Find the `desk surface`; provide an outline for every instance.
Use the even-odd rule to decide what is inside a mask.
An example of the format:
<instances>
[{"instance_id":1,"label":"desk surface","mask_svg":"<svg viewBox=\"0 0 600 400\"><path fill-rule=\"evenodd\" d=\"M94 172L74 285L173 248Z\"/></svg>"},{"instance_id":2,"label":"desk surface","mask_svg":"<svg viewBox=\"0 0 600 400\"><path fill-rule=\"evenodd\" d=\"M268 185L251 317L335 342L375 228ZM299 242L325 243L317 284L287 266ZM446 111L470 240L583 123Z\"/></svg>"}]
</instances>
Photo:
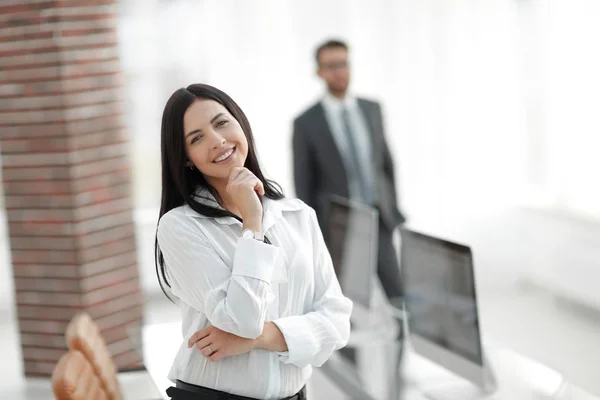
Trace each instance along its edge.
<instances>
[{"instance_id":1,"label":"desk surface","mask_svg":"<svg viewBox=\"0 0 600 400\"><path fill-rule=\"evenodd\" d=\"M571 384L564 379L561 374L552 369L509 349L496 347L487 352L493 366L498 384L499 390L496 395L486 398L490 400L503 399L517 400L522 399L539 399L600 400L600 399ZM143 329L144 357L146 367L164 399L168 399L165 391L172 383L166 378L181 341L180 323L171 323L146 325ZM461 380L444 369L411 352L407 351L402 364L402 375L405 383L402 389L402 400L423 400L428 399L421 390L432 382L441 383ZM318 398L309 400L321 400Z\"/></svg>"}]
</instances>

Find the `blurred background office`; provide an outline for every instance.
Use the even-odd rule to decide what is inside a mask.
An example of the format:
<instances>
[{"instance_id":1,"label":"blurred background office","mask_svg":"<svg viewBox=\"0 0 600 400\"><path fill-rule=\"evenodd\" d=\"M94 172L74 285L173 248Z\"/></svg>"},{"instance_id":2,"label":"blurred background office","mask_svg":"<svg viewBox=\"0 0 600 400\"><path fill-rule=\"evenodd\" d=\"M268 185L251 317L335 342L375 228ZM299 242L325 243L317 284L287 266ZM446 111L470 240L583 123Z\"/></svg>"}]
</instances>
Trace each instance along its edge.
<instances>
[{"instance_id":1,"label":"blurred background office","mask_svg":"<svg viewBox=\"0 0 600 400\"><path fill-rule=\"evenodd\" d=\"M123 77L121 109L128 134L139 278L144 297L146 322L178 319L178 309L161 296L154 269L153 246L160 191L160 123L163 106L171 92L190 83L203 82L219 87L235 98L249 117L267 174L281 184L287 195L293 195L291 134L293 117L320 97L324 90L315 74L314 50L317 44L330 37L342 38L351 46L352 92L383 102L388 144L396 162L396 176L402 208L412 227L471 245L474 251L483 335L495 339L547 364L591 392L600 394L597 366L600 362L600 289L600 187L598 183L600 111L600 3L596 0L372 0L368 1L216 0L122 0L81 7L80 12L92 15L109 15L117 30L117 50ZM0 248L0 304L3 357L0 372L10 378L0 385L0 394L9 389L25 397L15 303L15 292L6 217L3 212ZM3 131L9 127L10 79L5 76L0 81L3 110L0 119ZM15 37L0 23L2 65L9 65ZM33 2L5 0L0 6L8 15L11 7Z\"/></svg>"}]
</instances>

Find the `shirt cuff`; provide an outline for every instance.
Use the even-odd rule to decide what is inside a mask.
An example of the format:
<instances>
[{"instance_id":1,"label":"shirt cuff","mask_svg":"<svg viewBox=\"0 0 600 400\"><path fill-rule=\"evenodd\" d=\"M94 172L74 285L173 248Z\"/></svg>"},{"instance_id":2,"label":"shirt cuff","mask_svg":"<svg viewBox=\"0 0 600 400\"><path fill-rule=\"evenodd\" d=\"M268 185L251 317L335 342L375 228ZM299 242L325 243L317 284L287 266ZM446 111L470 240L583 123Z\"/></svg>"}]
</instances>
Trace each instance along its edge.
<instances>
[{"instance_id":1,"label":"shirt cuff","mask_svg":"<svg viewBox=\"0 0 600 400\"><path fill-rule=\"evenodd\" d=\"M279 248L273 245L267 244L254 239L240 238L237 243L232 270L232 275L240 275L261 280L270 283L275 263L279 254Z\"/></svg>"},{"instance_id":2,"label":"shirt cuff","mask_svg":"<svg viewBox=\"0 0 600 400\"><path fill-rule=\"evenodd\" d=\"M303 316L291 316L272 321L276 324L284 336L288 349L286 352L277 352L280 361L286 364L303 365L307 364L316 347L314 340L314 335L306 331L306 325L303 320Z\"/></svg>"}]
</instances>

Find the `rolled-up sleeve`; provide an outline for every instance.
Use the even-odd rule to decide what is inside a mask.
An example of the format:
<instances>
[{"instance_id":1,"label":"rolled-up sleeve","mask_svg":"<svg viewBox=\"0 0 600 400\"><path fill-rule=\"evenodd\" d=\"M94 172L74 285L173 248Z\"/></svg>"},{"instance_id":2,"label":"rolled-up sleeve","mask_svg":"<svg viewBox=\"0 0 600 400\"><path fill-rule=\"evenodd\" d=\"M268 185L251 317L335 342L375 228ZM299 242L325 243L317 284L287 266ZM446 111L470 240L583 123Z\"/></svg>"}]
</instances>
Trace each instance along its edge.
<instances>
[{"instance_id":1,"label":"rolled-up sleeve","mask_svg":"<svg viewBox=\"0 0 600 400\"><path fill-rule=\"evenodd\" d=\"M198 311L204 312L212 325L220 329L244 338L256 338L261 334L265 320L268 303L274 298L270 288L271 276L279 251L276 246L265 244L253 239L239 239L233 258L233 267L229 267L218 254L193 220L168 213L161 218L157 232L158 244L164 258L172 293Z\"/></svg>"},{"instance_id":2,"label":"rolled-up sleeve","mask_svg":"<svg viewBox=\"0 0 600 400\"><path fill-rule=\"evenodd\" d=\"M311 208L310 213L310 233L313 239L313 256L315 284L315 295L313 301L312 311L304 315L284 317L273 321L280 329L287 343L288 351L278 353L281 362L302 367L307 365L320 366L326 362L334 351L339 349L347 344L350 332L350 316L352 309L352 302L342 294L340 286L334 271L332 261L326 246L314 212Z\"/></svg>"}]
</instances>

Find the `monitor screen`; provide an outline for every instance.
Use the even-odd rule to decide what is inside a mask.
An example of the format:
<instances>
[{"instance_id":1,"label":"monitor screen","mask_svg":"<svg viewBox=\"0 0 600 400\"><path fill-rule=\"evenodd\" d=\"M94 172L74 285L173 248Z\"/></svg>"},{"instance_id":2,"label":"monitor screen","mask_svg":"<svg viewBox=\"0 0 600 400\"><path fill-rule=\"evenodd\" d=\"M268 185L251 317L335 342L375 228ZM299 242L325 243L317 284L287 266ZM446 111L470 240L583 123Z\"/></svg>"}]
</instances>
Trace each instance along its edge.
<instances>
[{"instance_id":1,"label":"monitor screen","mask_svg":"<svg viewBox=\"0 0 600 400\"><path fill-rule=\"evenodd\" d=\"M327 246L343 293L352 300L368 307L370 303L372 279L376 272L378 241L377 243L378 225L378 213L370 207L355 204L341 198L332 198L329 207L329 213L327 222L326 239Z\"/></svg>"},{"instance_id":2,"label":"monitor screen","mask_svg":"<svg viewBox=\"0 0 600 400\"><path fill-rule=\"evenodd\" d=\"M469 247L449 242L402 228L401 263L405 289L405 307L408 314L408 323L411 335L416 334L450 351L478 364L483 365L475 287L472 254Z\"/></svg>"}]
</instances>

